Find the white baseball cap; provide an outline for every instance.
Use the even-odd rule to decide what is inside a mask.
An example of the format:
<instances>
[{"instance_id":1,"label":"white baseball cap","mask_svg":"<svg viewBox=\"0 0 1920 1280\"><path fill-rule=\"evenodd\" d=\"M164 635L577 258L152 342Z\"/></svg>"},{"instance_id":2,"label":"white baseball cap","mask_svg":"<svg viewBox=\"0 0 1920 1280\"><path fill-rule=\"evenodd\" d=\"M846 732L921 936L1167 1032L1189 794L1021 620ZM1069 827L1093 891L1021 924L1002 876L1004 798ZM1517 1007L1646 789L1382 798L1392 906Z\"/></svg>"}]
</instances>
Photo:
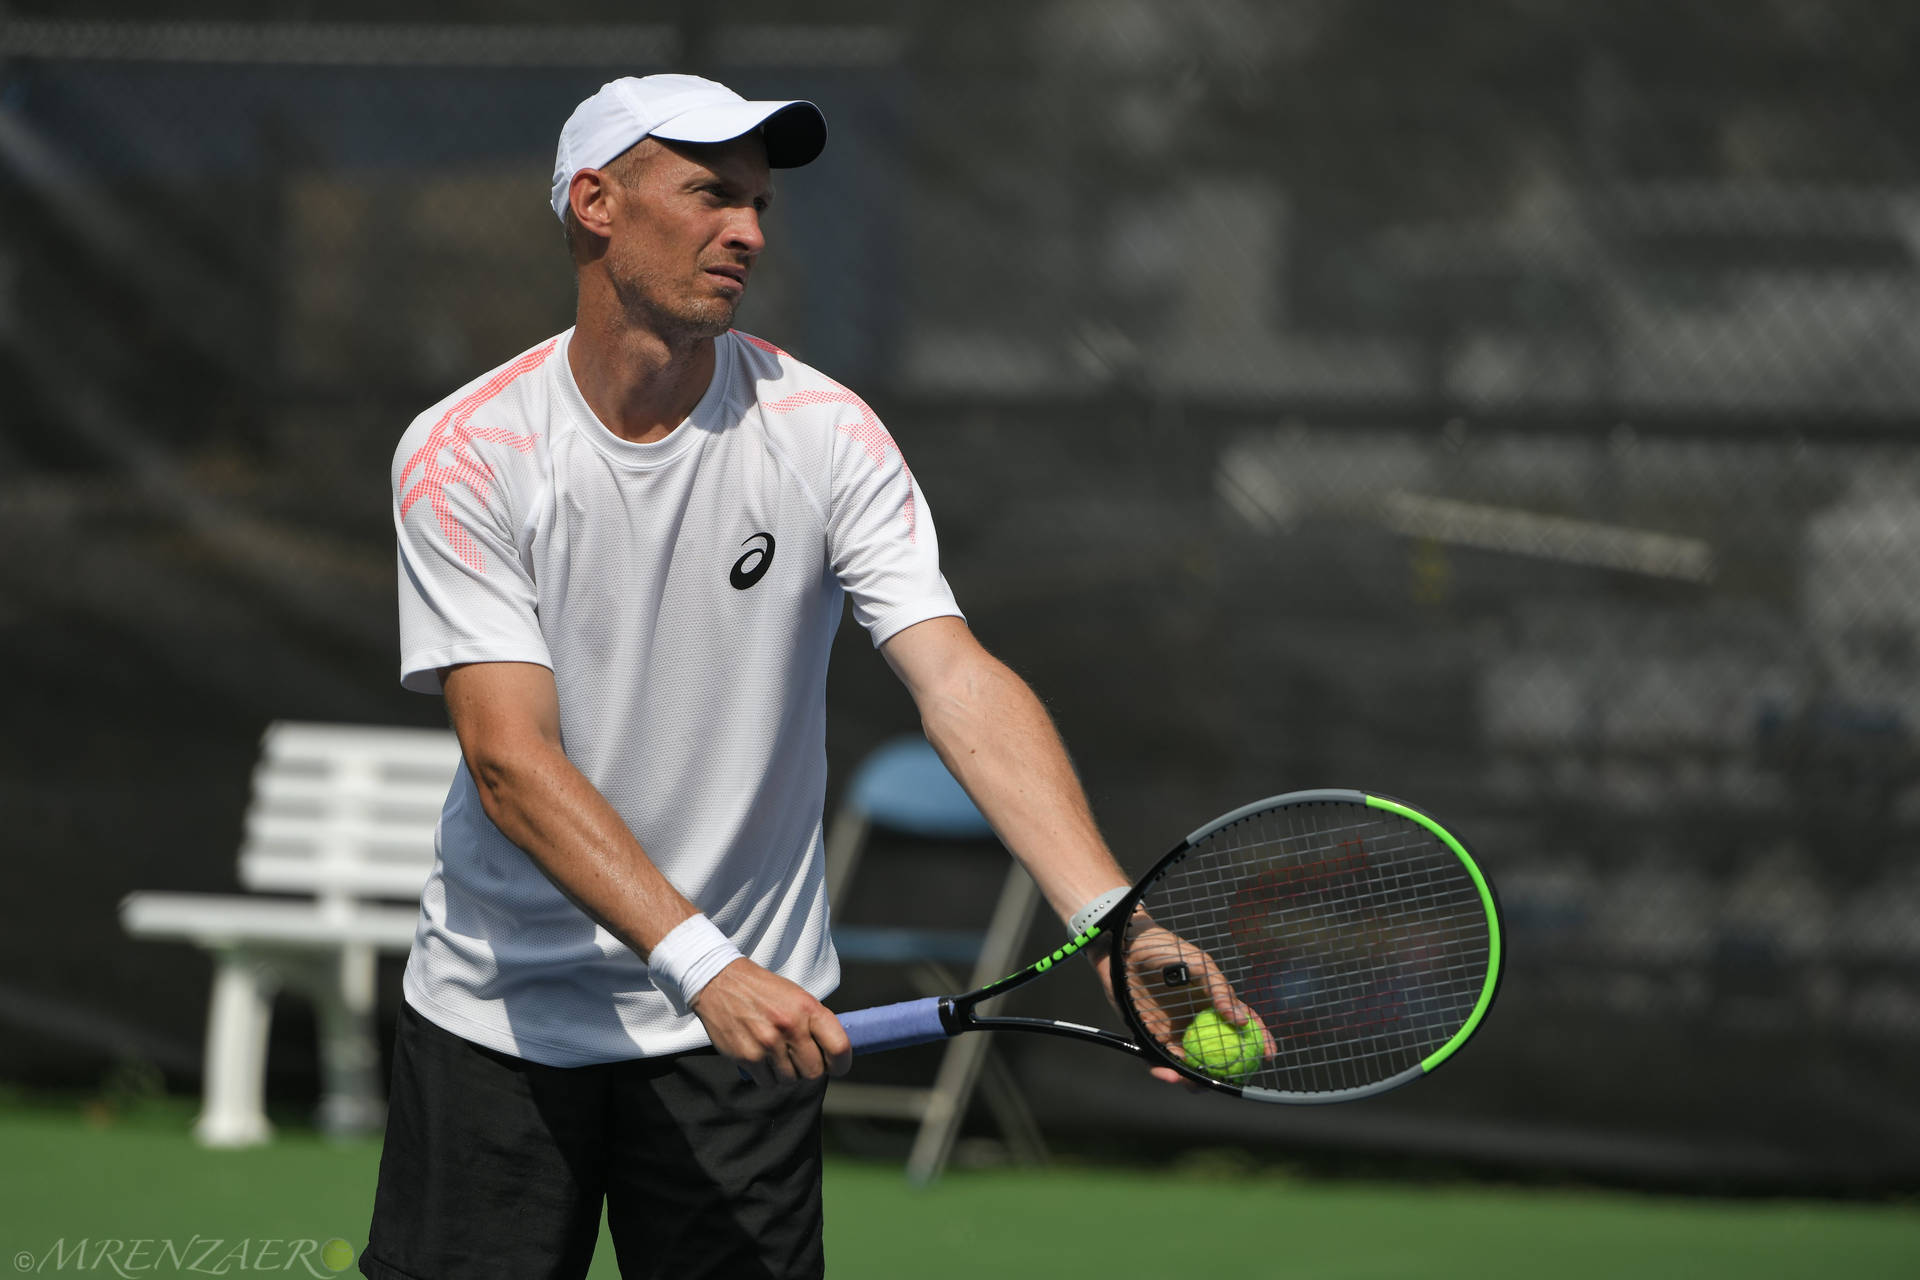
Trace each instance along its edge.
<instances>
[{"instance_id":1,"label":"white baseball cap","mask_svg":"<svg viewBox=\"0 0 1920 1280\"><path fill-rule=\"evenodd\" d=\"M683 73L614 79L577 106L560 133L550 198L555 214L564 220L571 177L582 169L603 167L645 137L700 143L727 141L760 129L766 144L770 167L791 168L811 163L824 149L827 130L823 114L815 104L805 101L749 101L718 82Z\"/></svg>"}]
</instances>

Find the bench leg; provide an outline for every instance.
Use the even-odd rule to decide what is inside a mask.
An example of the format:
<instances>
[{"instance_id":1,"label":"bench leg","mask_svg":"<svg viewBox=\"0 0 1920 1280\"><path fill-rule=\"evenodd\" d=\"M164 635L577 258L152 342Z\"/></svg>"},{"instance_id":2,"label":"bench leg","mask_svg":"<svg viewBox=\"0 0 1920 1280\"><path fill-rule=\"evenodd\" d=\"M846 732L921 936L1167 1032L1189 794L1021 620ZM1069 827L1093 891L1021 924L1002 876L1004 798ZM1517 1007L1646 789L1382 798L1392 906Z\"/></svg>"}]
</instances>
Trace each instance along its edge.
<instances>
[{"instance_id":1,"label":"bench leg","mask_svg":"<svg viewBox=\"0 0 1920 1280\"><path fill-rule=\"evenodd\" d=\"M385 1096L379 1071L380 1059L374 1021L377 957L372 946L353 945L342 948L332 982L321 981L315 990L323 1081L318 1123L323 1132L335 1137L380 1134L385 1125Z\"/></svg>"},{"instance_id":2,"label":"bench leg","mask_svg":"<svg viewBox=\"0 0 1920 1280\"><path fill-rule=\"evenodd\" d=\"M217 952L205 1050L203 1109L193 1131L200 1144L215 1147L243 1147L268 1142L272 1132L263 1107L266 1055L272 1000L278 982L272 971L255 957L238 948L224 948Z\"/></svg>"}]
</instances>

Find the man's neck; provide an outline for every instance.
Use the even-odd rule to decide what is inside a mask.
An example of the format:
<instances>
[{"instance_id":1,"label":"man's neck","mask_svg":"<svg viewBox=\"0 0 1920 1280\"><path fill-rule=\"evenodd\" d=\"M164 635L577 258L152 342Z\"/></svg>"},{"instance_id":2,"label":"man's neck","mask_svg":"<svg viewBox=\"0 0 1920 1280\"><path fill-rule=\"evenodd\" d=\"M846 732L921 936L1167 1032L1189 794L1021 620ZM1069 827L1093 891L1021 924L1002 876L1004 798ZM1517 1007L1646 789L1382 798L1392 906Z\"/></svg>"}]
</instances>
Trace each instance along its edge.
<instances>
[{"instance_id":1,"label":"man's neck","mask_svg":"<svg viewBox=\"0 0 1920 1280\"><path fill-rule=\"evenodd\" d=\"M626 323L623 314L606 308L588 306L583 298L567 353L570 369L585 401L604 426L619 437L639 444L661 441L683 422L703 397L712 380L715 359L713 338L676 339Z\"/></svg>"}]
</instances>

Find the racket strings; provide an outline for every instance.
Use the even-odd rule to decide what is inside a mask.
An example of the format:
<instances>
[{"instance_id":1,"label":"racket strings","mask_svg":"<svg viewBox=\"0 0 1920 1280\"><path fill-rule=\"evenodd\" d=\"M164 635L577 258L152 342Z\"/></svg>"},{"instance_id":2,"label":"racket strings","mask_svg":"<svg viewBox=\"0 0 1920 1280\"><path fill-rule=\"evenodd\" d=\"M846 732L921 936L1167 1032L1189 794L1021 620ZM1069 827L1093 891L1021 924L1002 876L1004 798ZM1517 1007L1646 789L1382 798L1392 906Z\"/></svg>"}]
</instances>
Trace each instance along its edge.
<instances>
[{"instance_id":1,"label":"racket strings","mask_svg":"<svg viewBox=\"0 0 1920 1280\"><path fill-rule=\"evenodd\" d=\"M1425 828L1398 815L1356 803L1317 801L1263 811L1215 832L1166 867L1141 899L1154 927L1135 917L1123 937L1130 995L1141 1024L1164 1043L1177 1045L1196 1015L1208 1008L1244 1006L1261 1019L1273 1050L1240 1084L1298 1094L1329 1094L1363 1088L1411 1069L1448 1041L1472 1013L1486 980L1491 938L1479 889L1458 856ZM1168 963L1164 953L1182 947L1185 975Z\"/></svg>"},{"instance_id":2,"label":"racket strings","mask_svg":"<svg viewBox=\"0 0 1920 1280\"><path fill-rule=\"evenodd\" d=\"M1338 955L1341 929L1321 930L1304 947L1322 951L1322 1002L1279 1019L1280 1043L1297 1046L1302 1066L1323 1068L1323 1082L1338 1087L1355 1087L1417 1061L1428 1049L1414 1038L1432 994L1392 979L1400 975L1402 956L1382 955L1382 944L1412 951L1435 942L1434 931L1420 913L1380 911L1372 901L1358 903L1360 955ZM1408 854L1438 855L1439 851L1424 830L1374 820L1363 834L1342 836L1341 844L1368 847L1371 862L1381 867L1372 885L1347 883L1334 896L1373 892L1414 905L1433 901L1433 869L1456 861L1435 862L1432 856L1410 860ZM1325 957L1327 932L1334 933L1335 954ZM1398 1049L1405 1053L1402 1061L1377 1061ZM1349 981L1325 981L1326 973L1349 976ZM1336 926L1351 926L1353 922L1335 919ZM1389 932L1368 934L1369 926ZM1370 1058L1376 1070L1365 1070Z\"/></svg>"}]
</instances>

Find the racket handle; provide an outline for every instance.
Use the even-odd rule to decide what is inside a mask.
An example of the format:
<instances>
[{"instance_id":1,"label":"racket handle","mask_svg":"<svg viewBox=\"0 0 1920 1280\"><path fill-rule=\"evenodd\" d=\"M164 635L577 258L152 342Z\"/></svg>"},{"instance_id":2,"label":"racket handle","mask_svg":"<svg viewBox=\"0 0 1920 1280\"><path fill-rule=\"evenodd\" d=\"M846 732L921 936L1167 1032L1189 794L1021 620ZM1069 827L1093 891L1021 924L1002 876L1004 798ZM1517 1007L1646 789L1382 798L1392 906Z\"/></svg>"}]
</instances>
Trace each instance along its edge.
<instances>
[{"instance_id":1,"label":"racket handle","mask_svg":"<svg viewBox=\"0 0 1920 1280\"><path fill-rule=\"evenodd\" d=\"M879 1052L945 1039L949 1035L940 1013L941 997L928 997L915 1000L866 1008L839 1014L838 1019L848 1035L855 1054Z\"/></svg>"}]
</instances>

